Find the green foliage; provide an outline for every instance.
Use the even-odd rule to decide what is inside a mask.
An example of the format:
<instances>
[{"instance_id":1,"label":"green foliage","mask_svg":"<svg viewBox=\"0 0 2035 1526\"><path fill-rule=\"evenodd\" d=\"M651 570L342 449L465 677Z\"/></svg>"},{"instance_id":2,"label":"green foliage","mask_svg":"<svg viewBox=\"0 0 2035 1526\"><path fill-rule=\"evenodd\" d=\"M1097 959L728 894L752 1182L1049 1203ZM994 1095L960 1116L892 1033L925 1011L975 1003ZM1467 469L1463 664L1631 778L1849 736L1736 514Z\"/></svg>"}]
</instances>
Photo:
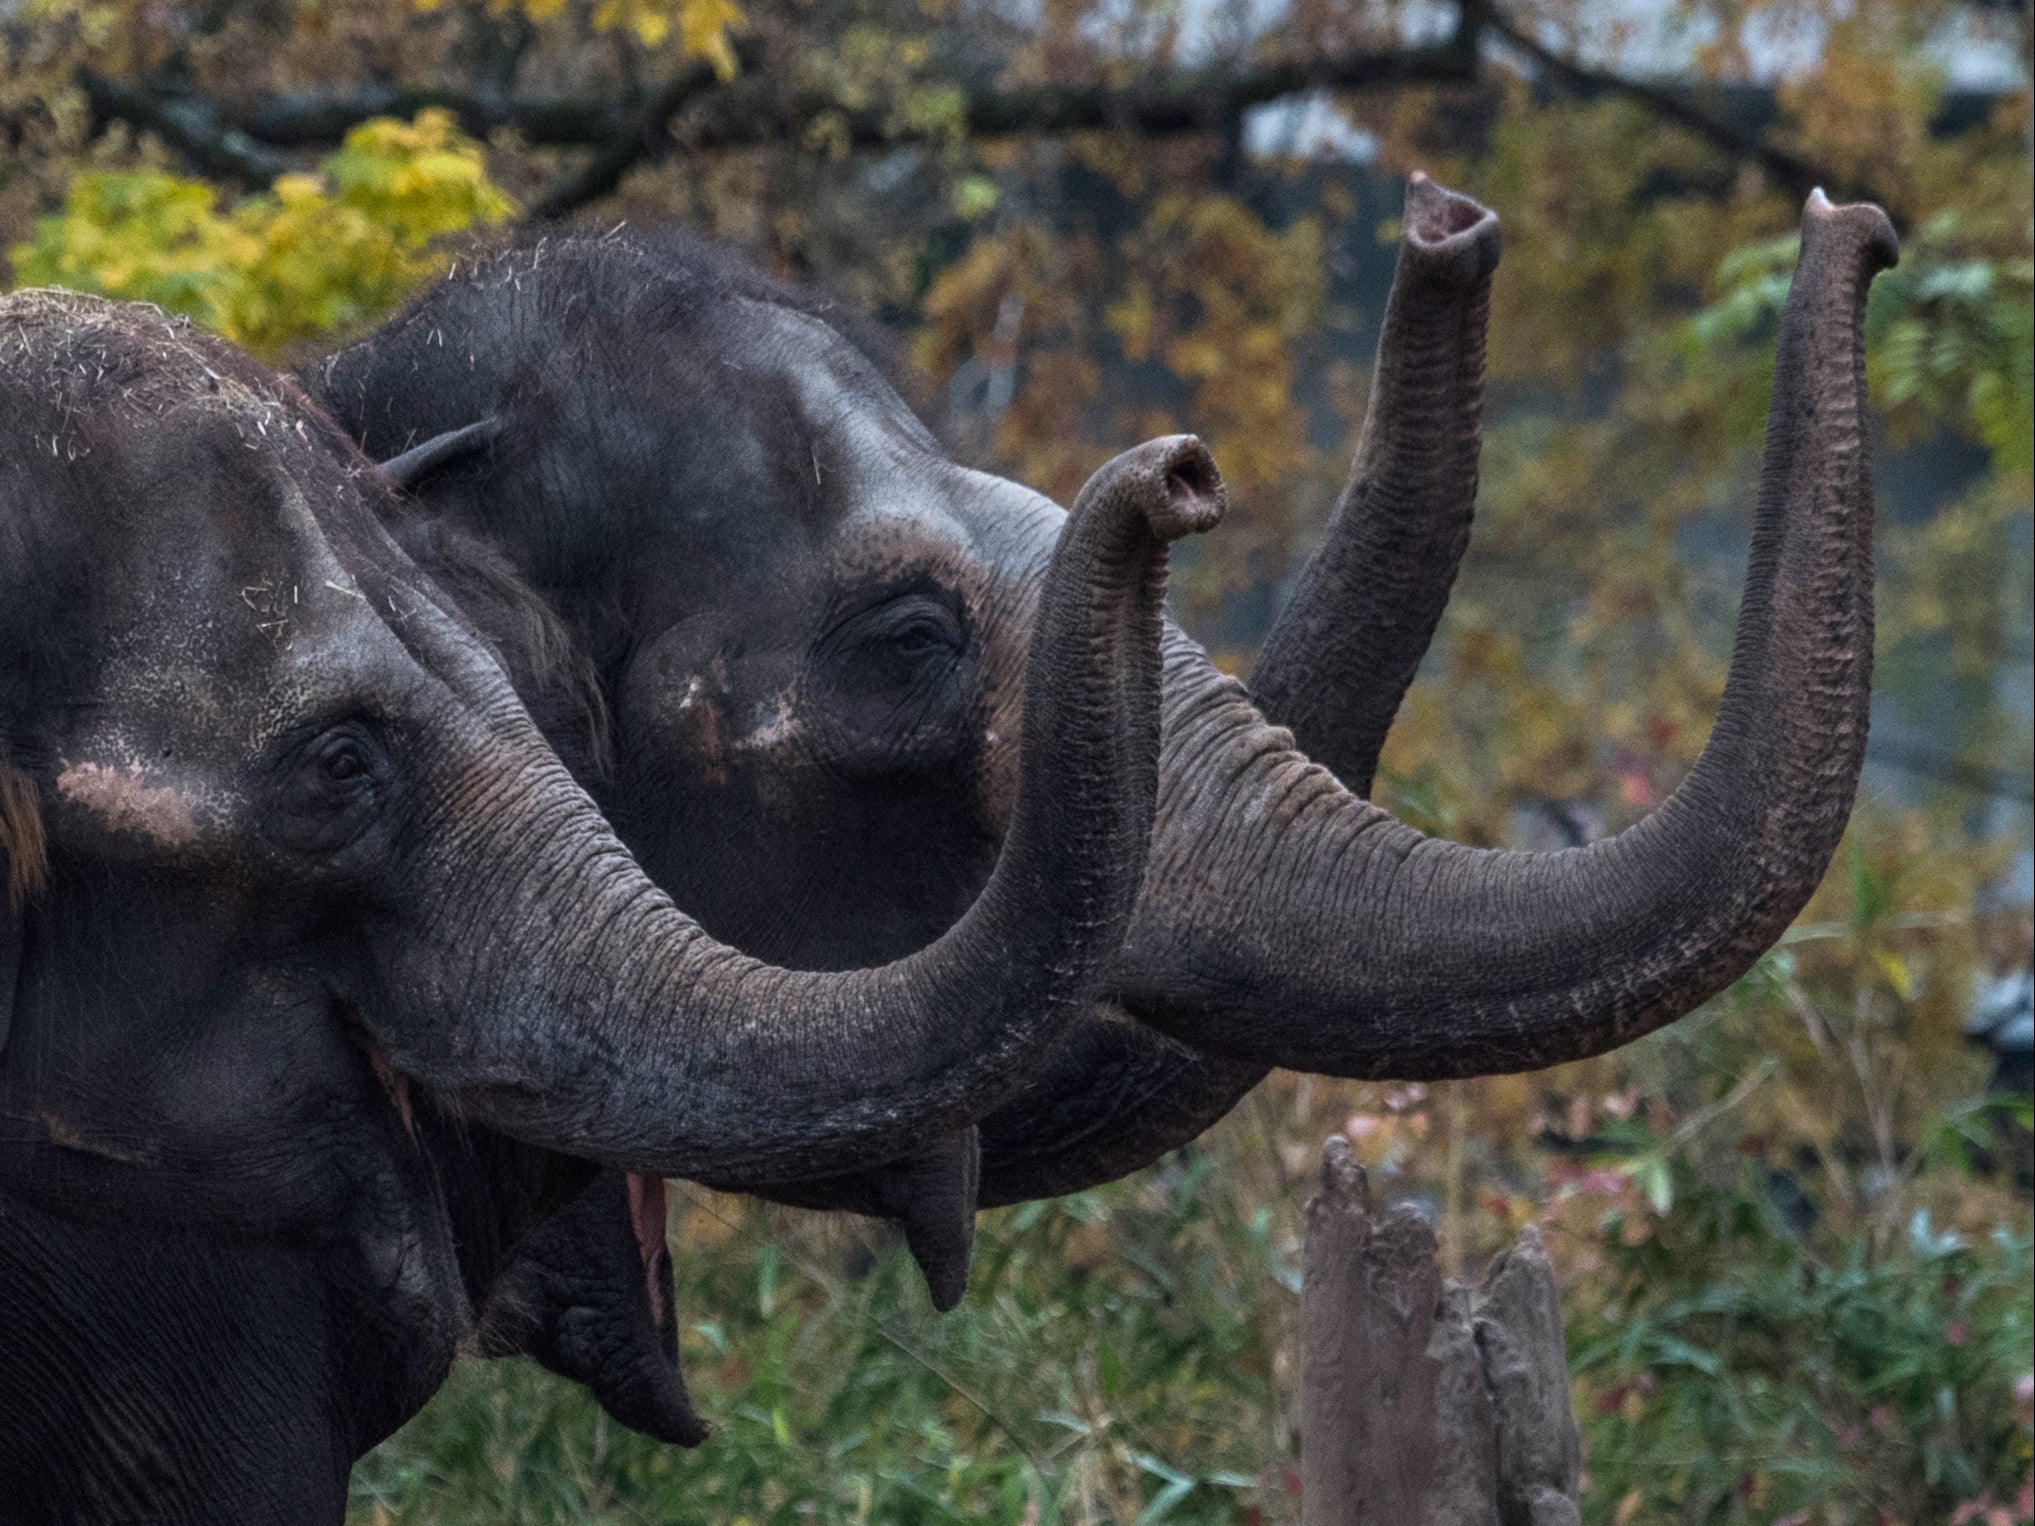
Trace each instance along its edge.
<instances>
[{"instance_id":1,"label":"green foliage","mask_svg":"<svg viewBox=\"0 0 2035 1526\"><path fill-rule=\"evenodd\" d=\"M2035 260L1991 254L1964 233L1970 216L1948 208L1904 240L1900 265L1876 281L1867 307L1871 392L1900 435L1912 439L1945 429L1979 440L1991 451L1996 472L2025 475L2035 470ZM1718 299L1687 320L1683 343L1684 363L1701 366L1721 347L1772 335L1794 268L1799 241L1790 234L1735 249L1718 267Z\"/></svg>"},{"instance_id":2,"label":"green foliage","mask_svg":"<svg viewBox=\"0 0 2035 1526\"><path fill-rule=\"evenodd\" d=\"M33 238L10 251L17 279L156 303L261 352L274 352L292 341L359 328L388 310L445 264L438 240L510 216L514 204L488 179L479 146L460 134L448 113L426 110L410 124L379 118L353 129L316 174L279 177L270 192L222 208L212 185L155 170L91 171L72 180L61 213L38 220Z\"/></svg>"},{"instance_id":3,"label":"green foliage","mask_svg":"<svg viewBox=\"0 0 2035 1526\"><path fill-rule=\"evenodd\" d=\"M1928 1208L1915 1208L1903 1244L1881 1253L1855 1238L1827 1255L1781 1214L1769 1164L1745 1157L1712 1174L1675 1154L1653 1188L1652 1220L1635 1245L1623 1241L1620 1209L1607 1211L1599 1298L1570 1301L1571 1367L1587 1410L1592 1492L1617 1503L1621 1519L1729 1523L1792 1521L1940 1520L1991 1490L2008 1499L2027 1477L2026 1402L2017 1406L2015 1385L2028 1371L2031 1331L2028 1298L2035 1242L2002 1226L1980 1243L1933 1228Z\"/></svg>"},{"instance_id":4,"label":"green foliage","mask_svg":"<svg viewBox=\"0 0 2035 1526\"><path fill-rule=\"evenodd\" d=\"M684 1188L673 1242L686 1373L719 1432L692 1455L652 1447L603 1421L581 1393L520 1363L468 1364L426 1412L356 1471L355 1524L601 1521L1119 1523L1160 1520L1245 1526L1298 1522L1295 1335L1302 1209L1323 1134L1345 1132L1387 1201L1414 1199L1435 1212L1448 1263L1468 1273L1533 1218L1544 1225L1560 1276L1585 1447L1588 1526L1934 1526L1949 1520L2017 1526L2035 1517L2035 1226L2009 1172L2035 1114L2025 1098L1985 1096L1983 1064L1954 1042L1975 933L1969 890L1986 865L1930 852L1905 823L1868 809L1820 896L1783 945L1705 1011L1620 1053L1543 1074L1424 1087L1331 1083L1277 1075L1204 1140L1137 1179L984 1217L969 1298L954 1315L934 1316L907 1258L885 1232Z\"/></svg>"},{"instance_id":5,"label":"green foliage","mask_svg":"<svg viewBox=\"0 0 2035 1526\"><path fill-rule=\"evenodd\" d=\"M522 1364L470 1364L421 1418L356 1471L356 1521L551 1522L702 1519L727 1522L1040 1523L1091 1521L1237 1522L1284 1448L1271 1363L1295 1278L1257 1211L1224 1186L1202 1160L1167 1171L1163 1183L1133 1183L989 1216L979 1236L972 1297L952 1316L934 1316L908 1259L893 1245L872 1254L864 1238L738 1200L696 1193L674 1244L687 1371L720 1428L696 1455L657 1447L604 1422L581 1394Z\"/></svg>"}]
</instances>

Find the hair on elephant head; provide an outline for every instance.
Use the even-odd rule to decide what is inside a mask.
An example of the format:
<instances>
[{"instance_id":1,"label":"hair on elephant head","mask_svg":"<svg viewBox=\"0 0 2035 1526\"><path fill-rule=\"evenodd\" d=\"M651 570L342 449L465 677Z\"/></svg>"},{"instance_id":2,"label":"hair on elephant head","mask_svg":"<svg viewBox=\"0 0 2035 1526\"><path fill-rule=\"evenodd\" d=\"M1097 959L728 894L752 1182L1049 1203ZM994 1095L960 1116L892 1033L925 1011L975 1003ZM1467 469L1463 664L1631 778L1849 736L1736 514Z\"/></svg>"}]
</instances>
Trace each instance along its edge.
<instances>
[{"instance_id":1,"label":"hair on elephant head","mask_svg":"<svg viewBox=\"0 0 2035 1526\"><path fill-rule=\"evenodd\" d=\"M288 382L151 310L50 292L0 299L0 829L0 1492L13 1520L337 1521L351 1459L415 1410L440 1380L483 1295L487 1324L596 1369L586 1326L541 1328L547 1204L597 1228L574 1256L625 1270L654 1349L669 1331L659 1300L663 1174L824 1174L906 1155L994 1107L1081 1005L1129 922L1156 794L1160 604L1166 542L1212 521L1221 504L1189 486L1199 447L1174 440L1126 457L1068 524L1043 582L1012 830L982 897L934 943L891 965L836 974L775 969L716 942L651 885L539 733L504 669L524 679L559 733L597 757L601 714L552 622L484 555L445 571L451 587L498 629L499 645L387 535L398 488ZM672 1372L596 1371L632 1423L697 1433ZM578 1159L628 1173L620 1225ZM507 1248L522 1253L513 1275L490 1276Z\"/></svg>"}]
</instances>

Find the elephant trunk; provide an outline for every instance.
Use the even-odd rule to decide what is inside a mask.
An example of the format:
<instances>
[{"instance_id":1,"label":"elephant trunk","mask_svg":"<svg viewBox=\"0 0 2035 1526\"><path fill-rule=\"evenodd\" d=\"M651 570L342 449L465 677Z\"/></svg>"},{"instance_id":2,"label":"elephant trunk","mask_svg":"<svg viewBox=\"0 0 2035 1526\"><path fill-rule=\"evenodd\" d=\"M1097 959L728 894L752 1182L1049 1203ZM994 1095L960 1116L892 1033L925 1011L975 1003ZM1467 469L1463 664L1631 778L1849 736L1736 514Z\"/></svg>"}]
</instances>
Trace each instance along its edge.
<instances>
[{"instance_id":1,"label":"elephant trunk","mask_svg":"<svg viewBox=\"0 0 2035 1526\"><path fill-rule=\"evenodd\" d=\"M1222 511L1221 481L1197 440L1175 436L1118 456L1084 490L1055 547L1029 652L1014 819L996 870L972 909L937 943L888 967L850 972L801 972L769 967L712 940L642 874L509 700L469 719L494 735L455 740L428 841L447 842L429 899L446 910L381 973L392 989L366 1009L429 1014L375 1035L396 1070L420 1080L456 1111L526 1141L637 1172L710 1176L718 1182L783 1181L888 1159L972 1122L1021 1081L1031 1061L1091 993L1095 976L1121 942L1138 888L1156 800L1162 607L1167 542L1212 526ZM525 947L470 929L531 928ZM428 640L429 609L405 629L411 643ZM431 664L441 672L460 657L449 639Z\"/></svg>"},{"instance_id":2,"label":"elephant trunk","mask_svg":"<svg viewBox=\"0 0 2035 1526\"><path fill-rule=\"evenodd\" d=\"M1250 676L1250 689L1262 712L1292 730L1297 748L1335 774L1352 792L1368 798L1383 740L1438 625L1470 536L1478 478L1486 328L1492 279L1500 254L1500 226L1495 213L1415 172L1407 188L1402 242L1377 353L1370 398L1351 473L1317 550L1307 563Z\"/></svg>"},{"instance_id":3,"label":"elephant trunk","mask_svg":"<svg viewBox=\"0 0 2035 1526\"><path fill-rule=\"evenodd\" d=\"M1701 759L1673 797L1632 829L1589 847L1546 855L1478 850L1428 839L1347 792L1327 770L1310 764L1184 636L1169 636L1161 809L1146 889L1114 987L1127 1007L1175 1036L1225 1055L1352 1077L1449 1077L1532 1068L1600 1053L1676 1018L1731 982L1780 935L1818 884L1848 819L1865 744L1872 655L1871 478L1864 424L1863 305L1872 276L1897 258L1893 228L1877 207L1832 207L1818 192L1807 205L1801 257L1782 323L1751 563L1722 710Z\"/></svg>"}]
</instances>

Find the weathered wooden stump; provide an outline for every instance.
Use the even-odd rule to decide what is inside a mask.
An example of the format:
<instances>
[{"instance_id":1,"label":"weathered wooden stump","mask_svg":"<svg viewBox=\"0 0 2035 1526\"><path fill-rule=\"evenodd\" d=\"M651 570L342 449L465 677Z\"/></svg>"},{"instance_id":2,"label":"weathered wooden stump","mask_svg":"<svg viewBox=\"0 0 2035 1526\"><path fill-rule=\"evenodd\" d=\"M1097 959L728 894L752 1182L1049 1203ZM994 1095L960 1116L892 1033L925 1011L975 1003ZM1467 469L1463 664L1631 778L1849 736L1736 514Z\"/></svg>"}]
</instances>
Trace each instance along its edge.
<instances>
[{"instance_id":1,"label":"weathered wooden stump","mask_svg":"<svg viewBox=\"0 0 2035 1526\"><path fill-rule=\"evenodd\" d=\"M1302 1467L1304 1526L1579 1526L1580 1437L1573 1417L1558 1292L1538 1231L1529 1225L1475 1288L1442 1280L1433 1228L1416 1209L1403 1205L1380 1217L1371 1206L1367 1179L1340 1135L1324 1147L1321 1191L1308 1205L1301 1324L1303 1348Z\"/></svg>"}]
</instances>

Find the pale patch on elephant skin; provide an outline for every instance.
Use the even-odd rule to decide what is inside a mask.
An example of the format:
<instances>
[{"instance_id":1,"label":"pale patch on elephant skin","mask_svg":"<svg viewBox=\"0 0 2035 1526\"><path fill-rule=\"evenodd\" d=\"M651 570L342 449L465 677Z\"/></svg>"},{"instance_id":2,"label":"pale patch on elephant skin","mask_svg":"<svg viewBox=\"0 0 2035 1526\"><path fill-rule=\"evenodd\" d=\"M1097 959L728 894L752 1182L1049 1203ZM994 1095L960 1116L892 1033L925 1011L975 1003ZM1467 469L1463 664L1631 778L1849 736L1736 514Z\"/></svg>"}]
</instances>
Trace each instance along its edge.
<instances>
[{"instance_id":1,"label":"pale patch on elephant skin","mask_svg":"<svg viewBox=\"0 0 2035 1526\"><path fill-rule=\"evenodd\" d=\"M199 828L191 799L176 788L149 785L139 766L116 767L94 762L67 765L57 779L57 790L66 799L95 814L113 828L143 836L166 848L188 847L198 840Z\"/></svg>"},{"instance_id":2,"label":"pale patch on elephant skin","mask_svg":"<svg viewBox=\"0 0 2035 1526\"><path fill-rule=\"evenodd\" d=\"M788 698L779 696L758 709L755 726L734 744L735 750L743 752L772 752L793 744L799 740L802 729Z\"/></svg>"},{"instance_id":3,"label":"pale patch on elephant skin","mask_svg":"<svg viewBox=\"0 0 2035 1526\"><path fill-rule=\"evenodd\" d=\"M57 1148L94 1156L125 1165L152 1165L157 1163L157 1152L152 1148L123 1148L88 1134L72 1126L53 1112L43 1111L42 1117L49 1143Z\"/></svg>"}]
</instances>

